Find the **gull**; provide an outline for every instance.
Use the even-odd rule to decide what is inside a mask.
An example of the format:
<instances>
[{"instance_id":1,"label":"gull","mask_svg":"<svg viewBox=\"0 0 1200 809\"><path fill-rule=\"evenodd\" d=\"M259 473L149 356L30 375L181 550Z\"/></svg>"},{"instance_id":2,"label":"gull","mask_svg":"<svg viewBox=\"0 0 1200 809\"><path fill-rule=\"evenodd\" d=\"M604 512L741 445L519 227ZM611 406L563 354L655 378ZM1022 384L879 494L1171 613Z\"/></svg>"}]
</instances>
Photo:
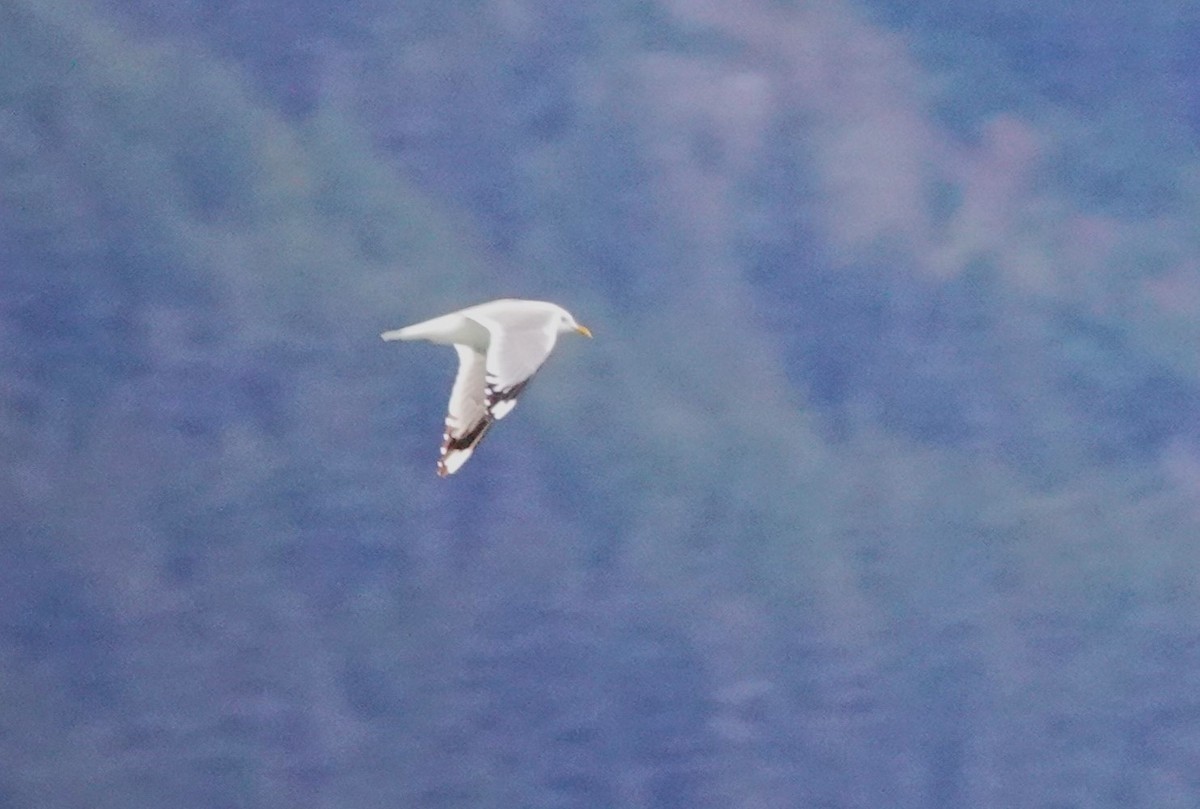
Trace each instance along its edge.
<instances>
[{"instance_id":1,"label":"gull","mask_svg":"<svg viewBox=\"0 0 1200 809\"><path fill-rule=\"evenodd\" d=\"M520 395L554 348L559 334L576 332L590 338L592 333L562 307L550 302L518 299L499 299L467 308L402 328L383 332L380 337L385 341L425 340L437 344L452 345L458 354L459 366L450 397L437 468L439 477L446 477L458 471L493 424L511 411Z\"/></svg>"}]
</instances>

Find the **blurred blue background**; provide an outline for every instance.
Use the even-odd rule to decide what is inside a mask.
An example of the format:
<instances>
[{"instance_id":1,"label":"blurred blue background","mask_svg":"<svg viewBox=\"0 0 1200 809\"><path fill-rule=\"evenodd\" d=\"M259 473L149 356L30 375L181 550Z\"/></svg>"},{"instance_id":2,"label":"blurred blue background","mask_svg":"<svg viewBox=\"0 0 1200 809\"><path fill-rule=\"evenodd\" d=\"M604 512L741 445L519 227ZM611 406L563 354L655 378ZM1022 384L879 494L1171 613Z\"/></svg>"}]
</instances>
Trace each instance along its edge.
<instances>
[{"instance_id":1,"label":"blurred blue background","mask_svg":"<svg viewBox=\"0 0 1200 809\"><path fill-rule=\"evenodd\" d=\"M0 799L3 807L664 809L1200 806L1200 57L1200 4L1189 0L1114 2L671 0L5 0L0 10ZM433 471L455 356L448 349L380 344L378 332L502 295L556 300L594 330L595 341L564 341L517 409L454 479Z\"/></svg>"}]
</instances>

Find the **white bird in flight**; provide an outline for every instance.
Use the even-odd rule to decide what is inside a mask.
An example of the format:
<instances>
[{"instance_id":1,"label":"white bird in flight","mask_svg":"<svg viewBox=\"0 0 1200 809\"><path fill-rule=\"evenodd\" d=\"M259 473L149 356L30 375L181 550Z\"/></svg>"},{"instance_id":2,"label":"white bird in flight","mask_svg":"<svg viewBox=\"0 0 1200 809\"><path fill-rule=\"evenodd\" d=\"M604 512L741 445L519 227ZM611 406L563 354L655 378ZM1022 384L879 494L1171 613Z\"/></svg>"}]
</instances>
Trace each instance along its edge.
<instances>
[{"instance_id":1,"label":"white bird in flight","mask_svg":"<svg viewBox=\"0 0 1200 809\"><path fill-rule=\"evenodd\" d=\"M454 474L469 458L492 424L509 413L515 405L517 398L552 351L560 333L575 332L591 337L591 331L579 324L568 311L550 302L515 299L500 299L464 309L399 329L383 332L381 336L384 341L423 340L438 344L453 345L459 356L459 367L450 397L437 469L438 475L444 477Z\"/></svg>"}]
</instances>

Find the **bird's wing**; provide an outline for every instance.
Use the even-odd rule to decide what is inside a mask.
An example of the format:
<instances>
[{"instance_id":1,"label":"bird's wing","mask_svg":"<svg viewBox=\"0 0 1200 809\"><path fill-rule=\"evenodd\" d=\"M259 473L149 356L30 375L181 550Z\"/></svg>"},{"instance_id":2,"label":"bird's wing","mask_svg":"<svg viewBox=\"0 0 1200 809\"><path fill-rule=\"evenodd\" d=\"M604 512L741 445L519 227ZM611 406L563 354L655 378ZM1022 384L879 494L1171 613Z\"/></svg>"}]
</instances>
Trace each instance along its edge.
<instances>
[{"instance_id":1,"label":"bird's wing","mask_svg":"<svg viewBox=\"0 0 1200 809\"><path fill-rule=\"evenodd\" d=\"M556 322L542 310L523 311L517 310L473 312L468 316L487 329L490 335L490 343L486 354L485 405L488 414L495 420L503 418L515 405L517 398L550 354L557 340Z\"/></svg>"},{"instance_id":2,"label":"bird's wing","mask_svg":"<svg viewBox=\"0 0 1200 809\"><path fill-rule=\"evenodd\" d=\"M453 474L465 463L494 421L487 404L487 363L484 355L467 346L455 345L459 360L459 368L450 397L438 465L438 474L443 477Z\"/></svg>"}]
</instances>

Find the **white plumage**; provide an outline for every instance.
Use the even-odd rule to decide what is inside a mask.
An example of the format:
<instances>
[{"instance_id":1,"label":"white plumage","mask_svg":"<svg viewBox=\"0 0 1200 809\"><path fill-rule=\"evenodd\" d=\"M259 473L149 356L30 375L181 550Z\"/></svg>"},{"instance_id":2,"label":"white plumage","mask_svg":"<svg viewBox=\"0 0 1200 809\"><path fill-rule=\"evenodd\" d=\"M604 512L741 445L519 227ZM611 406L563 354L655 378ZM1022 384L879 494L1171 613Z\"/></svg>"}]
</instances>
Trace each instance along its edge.
<instances>
[{"instance_id":1,"label":"white plumage","mask_svg":"<svg viewBox=\"0 0 1200 809\"><path fill-rule=\"evenodd\" d=\"M559 334L573 331L591 337L590 331L577 323L571 314L558 305L543 301L499 299L381 334L382 340L424 340L435 343L453 345L459 357L459 369L451 391L437 471L443 477L453 474L464 464L493 423L508 414L522 391L552 351Z\"/></svg>"}]
</instances>

